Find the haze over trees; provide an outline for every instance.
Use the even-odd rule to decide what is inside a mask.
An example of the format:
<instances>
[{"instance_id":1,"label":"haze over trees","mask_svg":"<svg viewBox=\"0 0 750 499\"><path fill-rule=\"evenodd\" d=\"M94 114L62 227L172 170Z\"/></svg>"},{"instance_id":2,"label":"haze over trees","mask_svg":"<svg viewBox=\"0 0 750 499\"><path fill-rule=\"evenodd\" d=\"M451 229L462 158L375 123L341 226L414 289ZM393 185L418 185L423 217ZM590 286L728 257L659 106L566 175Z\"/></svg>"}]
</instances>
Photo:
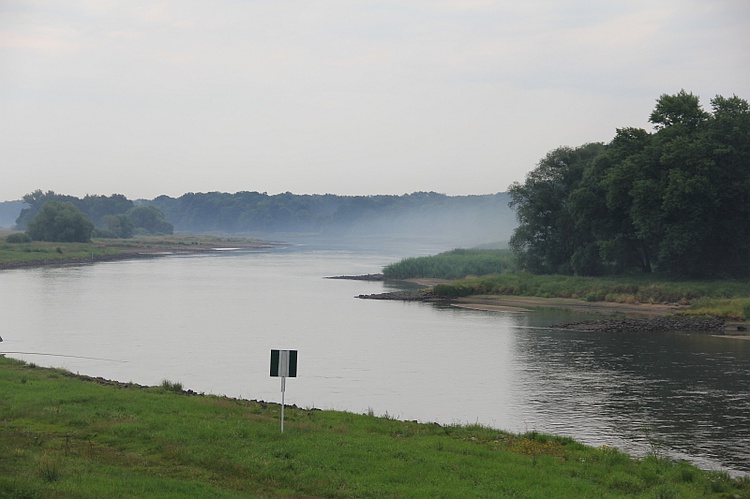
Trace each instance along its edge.
<instances>
[{"instance_id":1,"label":"haze over trees","mask_svg":"<svg viewBox=\"0 0 750 499\"><path fill-rule=\"evenodd\" d=\"M16 219L16 229L24 230L47 201L63 201L72 203L91 219L95 226L93 237L116 237L125 238L140 234L170 234L175 230L182 233L228 234L289 240L297 237L316 238L321 242L339 240L367 244L368 237L408 240L412 242L429 241L443 247L471 246L488 243L506 243L516 225L515 217L508 205L509 197L504 193L468 196L452 196L431 192L417 192L398 196L392 195L360 196L275 194L243 191L235 193L214 192L204 193L188 193L176 198L160 196L152 200L130 200L121 195L76 197L38 190L23 197L27 205Z\"/></svg>"},{"instance_id":2,"label":"haze over trees","mask_svg":"<svg viewBox=\"0 0 750 499\"><path fill-rule=\"evenodd\" d=\"M235 193L210 192L206 193L188 193L176 198L161 195L149 203L158 207L179 232L213 232L261 235L272 233L314 234L330 238L381 235L406 235L410 237L450 237L458 245L469 245L507 240L516 224L513 213L508 206L509 197L504 193L470 196L450 196L433 192L417 192L403 195L343 196L329 194L317 195L296 195L289 192L270 196L265 193L244 191Z\"/></svg>"},{"instance_id":3,"label":"haze over trees","mask_svg":"<svg viewBox=\"0 0 750 499\"><path fill-rule=\"evenodd\" d=\"M519 225L511 238L510 245L521 268L534 273L590 275L618 274L635 271L694 277L750 277L750 109L747 101L735 96L728 98L718 96L711 100L711 112L704 111L697 96L683 90L676 95L661 95L649 119L655 130L652 134L640 128L621 128L609 144L593 143L574 148L561 147L548 153L522 183L514 183L509 189L512 207L516 208Z\"/></svg>"}]
</instances>

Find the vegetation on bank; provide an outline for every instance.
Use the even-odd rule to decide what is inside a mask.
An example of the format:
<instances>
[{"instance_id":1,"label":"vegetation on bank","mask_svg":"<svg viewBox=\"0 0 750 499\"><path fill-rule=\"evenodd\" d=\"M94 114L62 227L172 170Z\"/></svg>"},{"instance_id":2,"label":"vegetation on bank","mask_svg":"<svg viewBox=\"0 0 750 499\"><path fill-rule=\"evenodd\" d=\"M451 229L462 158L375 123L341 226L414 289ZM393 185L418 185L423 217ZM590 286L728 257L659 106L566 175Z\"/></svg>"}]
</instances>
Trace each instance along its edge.
<instances>
[{"instance_id":1,"label":"vegetation on bank","mask_svg":"<svg viewBox=\"0 0 750 499\"><path fill-rule=\"evenodd\" d=\"M456 249L433 256L407 258L384 267L382 272L386 279L404 279L420 277L447 279L459 279L471 275L485 275L505 272L513 267L513 258L510 250L492 249Z\"/></svg>"},{"instance_id":2,"label":"vegetation on bank","mask_svg":"<svg viewBox=\"0 0 750 499\"><path fill-rule=\"evenodd\" d=\"M81 378L65 371L44 368L0 356L0 462L0 497L292 497L654 497L671 498L710 497L750 497L750 479L734 479L724 472L705 472L686 463L667 460L658 452L636 460L612 448L588 448L572 440L533 432L517 435L478 426L422 424L375 416L287 407L283 435L279 427L280 407L276 404L202 395L187 395L178 383L166 382L156 388Z\"/></svg>"},{"instance_id":3,"label":"vegetation on bank","mask_svg":"<svg viewBox=\"0 0 750 499\"><path fill-rule=\"evenodd\" d=\"M636 274L624 276L593 277L562 275L538 275L517 271L513 253L509 250L455 249L451 251L425 257L407 258L382 268L386 279L433 278L452 280L451 282L436 285L431 289L437 296L449 299L474 295L504 295L552 298L565 298L622 303L671 304L690 305L679 314L692 315L710 315L737 321L750 320L750 280L721 280L675 279L660 274Z\"/></svg>"},{"instance_id":4,"label":"vegetation on bank","mask_svg":"<svg viewBox=\"0 0 750 499\"><path fill-rule=\"evenodd\" d=\"M474 277L434 286L432 291L439 296L453 298L474 295L503 295L532 296L550 298L571 298L589 301L602 301L622 303L676 304L691 306L680 313L698 315L713 315L731 320L750 320L750 281L712 280L671 280L662 276L639 275L618 277L592 277L553 275L537 275L514 272L505 274Z\"/></svg>"},{"instance_id":5,"label":"vegetation on bank","mask_svg":"<svg viewBox=\"0 0 750 499\"><path fill-rule=\"evenodd\" d=\"M128 239L93 239L88 243L31 241L19 242L7 242L7 239L23 233L0 231L0 269L5 268L62 263L82 263L171 252L192 252L209 250L216 247L239 246L258 246L266 244L259 241L236 237L222 237L183 235L159 236L138 236Z\"/></svg>"}]
</instances>

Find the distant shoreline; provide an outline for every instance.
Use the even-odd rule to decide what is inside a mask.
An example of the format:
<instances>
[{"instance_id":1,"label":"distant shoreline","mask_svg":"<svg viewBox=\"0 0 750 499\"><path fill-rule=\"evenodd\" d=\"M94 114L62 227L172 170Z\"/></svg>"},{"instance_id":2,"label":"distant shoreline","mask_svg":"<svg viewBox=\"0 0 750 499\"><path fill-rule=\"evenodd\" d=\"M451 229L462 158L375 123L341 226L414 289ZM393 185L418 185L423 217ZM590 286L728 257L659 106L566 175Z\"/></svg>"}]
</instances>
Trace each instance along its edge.
<instances>
[{"instance_id":1,"label":"distant shoreline","mask_svg":"<svg viewBox=\"0 0 750 499\"><path fill-rule=\"evenodd\" d=\"M232 238L184 236L151 236L142 238L126 239L95 239L92 243L92 252L88 255L82 255L80 249L76 254L66 255L66 249L59 256L55 254L53 258L48 258L44 253L40 253L39 259L21 260L13 260L0 262L0 271L5 270L68 265L79 265L103 262L163 257L164 256L207 253L219 251L236 251L262 249L276 246L280 243L267 241ZM96 253L104 249L117 251L113 253ZM64 248L66 243L45 243L59 246Z\"/></svg>"}]
</instances>

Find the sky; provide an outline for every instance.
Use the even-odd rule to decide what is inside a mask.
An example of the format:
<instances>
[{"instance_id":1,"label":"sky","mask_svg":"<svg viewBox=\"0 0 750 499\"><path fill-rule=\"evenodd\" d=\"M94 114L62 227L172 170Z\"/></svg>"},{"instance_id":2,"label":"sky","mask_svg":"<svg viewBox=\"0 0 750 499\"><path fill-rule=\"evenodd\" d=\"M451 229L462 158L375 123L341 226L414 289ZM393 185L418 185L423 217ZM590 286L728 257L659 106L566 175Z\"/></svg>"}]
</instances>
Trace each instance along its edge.
<instances>
[{"instance_id":1,"label":"sky","mask_svg":"<svg viewBox=\"0 0 750 499\"><path fill-rule=\"evenodd\" d=\"M557 147L611 141L618 127L640 127L652 131L647 119L659 96L685 90L699 96L707 111L714 95L750 97L750 3L745 0L630 0L622 3L597 0L360 0L215 0L120 0L0 0L0 201L17 199L37 189L76 196L122 194L132 199L210 191L356 195L399 194L423 191L465 195L505 192L513 182L522 182L543 156Z\"/></svg>"}]
</instances>

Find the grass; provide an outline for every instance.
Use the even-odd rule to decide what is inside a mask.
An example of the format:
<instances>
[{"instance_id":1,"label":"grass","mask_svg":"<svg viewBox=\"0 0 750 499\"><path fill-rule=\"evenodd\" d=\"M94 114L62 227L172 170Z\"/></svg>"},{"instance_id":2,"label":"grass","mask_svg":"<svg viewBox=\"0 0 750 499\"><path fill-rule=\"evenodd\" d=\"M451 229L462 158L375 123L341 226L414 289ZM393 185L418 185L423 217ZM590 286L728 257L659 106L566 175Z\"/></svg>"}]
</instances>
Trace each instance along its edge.
<instances>
[{"instance_id":1,"label":"grass","mask_svg":"<svg viewBox=\"0 0 750 499\"><path fill-rule=\"evenodd\" d=\"M0 356L0 497L466 497L742 497L750 497L750 479L732 479L725 473L703 471L685 463L670 461L654 455L635 460L612 448L590 448L571 440L533 432L518 435L478 426L422 424L365 414L287 408L284 434L279 429L280 407L275 404L202 395L190 395L177 389L177 383L168 380L158 387L96 382L61 370L42 368Z\"/></svg>"},{"instance_id":2,"label":"grass","mask_svg":"<svg viewBox=\"0 0 750 499\"><path fill-rule=\"evenodd\" d=\"M0 268L7 267L52 264L57 263L76 263L105 260L120 257L126 257L141 253L178 252L186 252L203 250L221 246L258 246L262 242L240 238L219 237L195 235L141 236L128 239L94 239L89 243L69 243L36 241L27 243L7 243L3 234L8 235L8 231L0 231Z\"/></svg>"},{"instance_id":3,"label":"grass","mask_svg":"<svg viewBox=\"0 0 750 499\"><path fill-rule=\"evenodd\" d=\"M431 256L407 258L383 268L383 275L388 279L405 279L417 277L423 277L447 279L454 279L463 278L469 275L484 275L505 272L513 266L513 256L509 249L455 249L450 251Z\"/></svg>"},{"instance_id":4,"label":"grass","mask_svg":"<svg viewBox=\"0 0 750 499\"><path fill-rule=\"evenodd\" d=\"M74 259L83 260L95 260L118 254L119 250L95 242L89 243L76 243L42 242L38 241L27 243L14 243L0 242L0 264L18 263L27 264L33 263L62 262Z\"/></svg>"}]
</instances>

